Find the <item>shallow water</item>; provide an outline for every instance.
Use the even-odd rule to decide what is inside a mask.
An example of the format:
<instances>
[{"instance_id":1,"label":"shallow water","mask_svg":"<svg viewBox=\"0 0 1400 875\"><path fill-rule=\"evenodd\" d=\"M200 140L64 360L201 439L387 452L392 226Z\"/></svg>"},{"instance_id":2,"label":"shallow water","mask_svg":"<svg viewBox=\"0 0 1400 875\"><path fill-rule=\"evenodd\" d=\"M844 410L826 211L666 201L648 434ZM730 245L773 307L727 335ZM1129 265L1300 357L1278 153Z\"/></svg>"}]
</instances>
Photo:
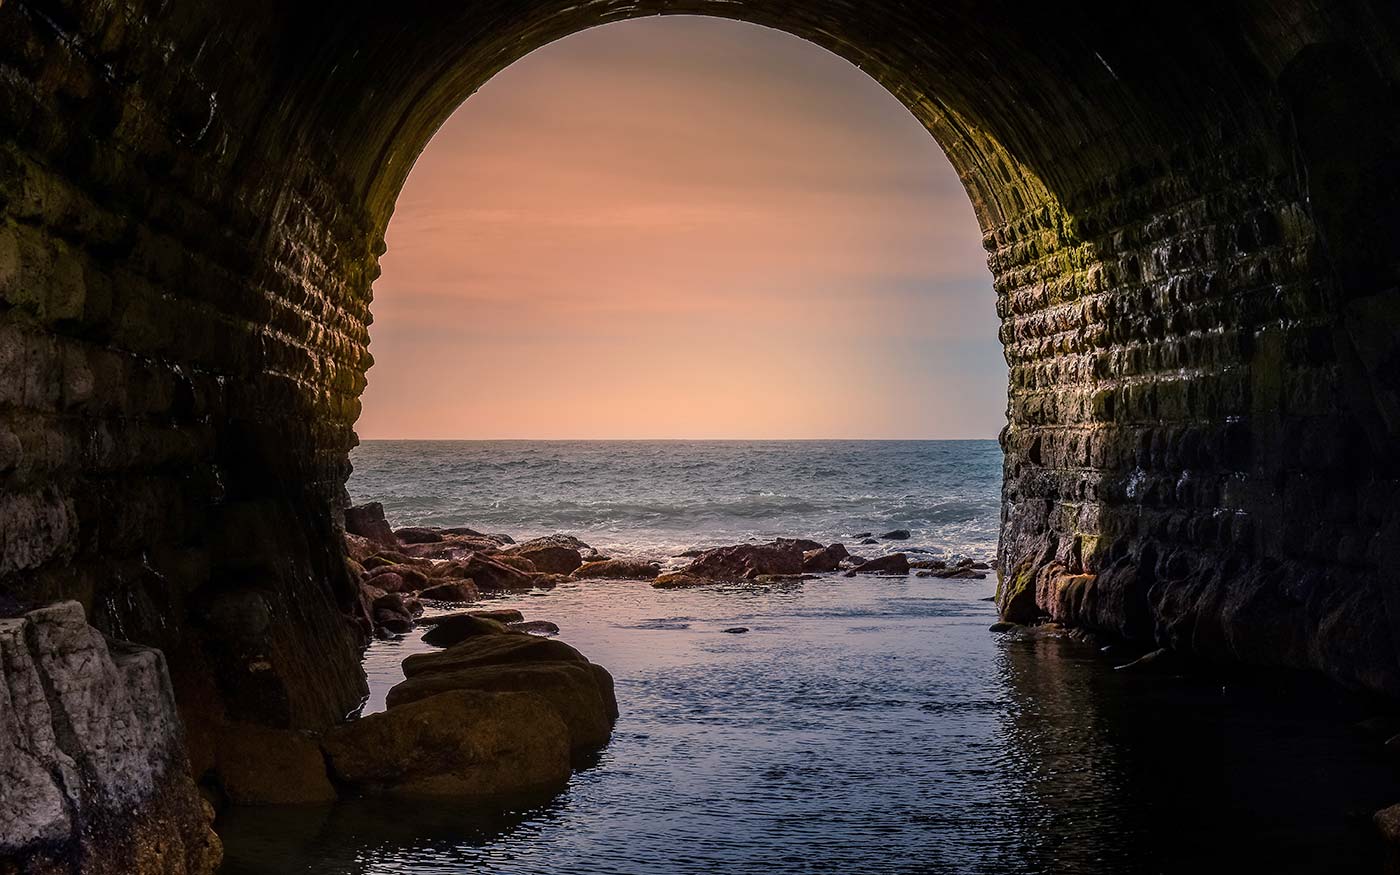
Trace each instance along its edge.
<instances>
[{"instance_id":1,"label":"shallow water","mask_svg":"<svg viewBox=\"0 0 1400 875\"><path fill-rule=\"evenodd\" d=\"M623 713L610 745L556 797L516 801L503 813L454 804L363 803L232 812L221 823L231 873L615 873L629 875L748 872L760 868L800 873L1025 873L1374 872L1378 864L1366 815L1400 796L1373 746L1347 729L1354 716L1338 708L1277 701L1242 688L1115 672L1110 660L1078 641L989 634L992 582L831 577L794 584L658 591L636 582L584 582L489 603L560 623L564 639L613 672ZM412 640L374 645L367 660L378 708L403 656L425 646Z\"/></svg>"}]
</instances>

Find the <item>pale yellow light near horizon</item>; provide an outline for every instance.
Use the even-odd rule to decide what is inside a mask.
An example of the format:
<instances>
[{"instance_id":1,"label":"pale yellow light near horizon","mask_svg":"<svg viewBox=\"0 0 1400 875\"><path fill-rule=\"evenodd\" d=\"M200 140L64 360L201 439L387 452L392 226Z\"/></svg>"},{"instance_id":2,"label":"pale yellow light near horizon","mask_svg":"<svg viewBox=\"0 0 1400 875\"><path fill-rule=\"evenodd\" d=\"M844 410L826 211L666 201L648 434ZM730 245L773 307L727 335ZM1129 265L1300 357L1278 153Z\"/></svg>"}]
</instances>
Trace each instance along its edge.
<instances>
[{"instance_id":1,"label":"pale yellow light near horizon","mask_svg":"<svg viewBox=\"0 0 1400 875\"><path fill-rule=\"evenodd\" d=\"M1006 386L990 278L971 206L944 154L904 107L865 74L833 54L782 33L717 19L654 18L599 27L547 46L501 72L451 117L418 161L397 203L375 292L371 369L358 431L362 438L898 438L995 437L1003 422Z\"/></svg>"}]
</instances>

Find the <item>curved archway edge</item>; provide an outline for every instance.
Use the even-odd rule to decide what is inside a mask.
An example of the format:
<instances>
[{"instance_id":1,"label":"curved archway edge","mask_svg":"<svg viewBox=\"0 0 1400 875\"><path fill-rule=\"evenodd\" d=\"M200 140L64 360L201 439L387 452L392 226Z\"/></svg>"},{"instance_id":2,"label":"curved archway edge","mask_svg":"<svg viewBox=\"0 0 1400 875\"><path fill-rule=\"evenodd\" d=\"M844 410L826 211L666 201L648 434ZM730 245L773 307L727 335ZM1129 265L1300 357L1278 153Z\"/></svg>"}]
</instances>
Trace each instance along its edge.
<instances>
[{"instance_id":1,"label":"curved archway edge","mask_svg":"<svg viewBox=\"0 0 1400 875\"><path fill-rule=\"evenodd\" d=\"M1111 635L1254 664L1315 669L1349 685L1400 695L1400 510L1400 300L1396 226L1400 189L1400 15L1388 3L1233 0L1190 10L1176 4L915 2L701 0L343 3L330 12L315 4L66 0L7 0L0 7L0 594L24 604L76 596L102 630L165 649L189 724L196 770L214 766L226 725L323 728L355 706L363 687L344 614L356 597L338 546L339 512L366 368L372 286L393 201L414 159L443 120L496 71L550 40L619 18L666 13L722 15L785 30L846 56L893 92L939 140L964 182L983 228L1010 373L1001 551L1003 613L1019 620L1044 616Z\"/></svg>"}]
</instances>

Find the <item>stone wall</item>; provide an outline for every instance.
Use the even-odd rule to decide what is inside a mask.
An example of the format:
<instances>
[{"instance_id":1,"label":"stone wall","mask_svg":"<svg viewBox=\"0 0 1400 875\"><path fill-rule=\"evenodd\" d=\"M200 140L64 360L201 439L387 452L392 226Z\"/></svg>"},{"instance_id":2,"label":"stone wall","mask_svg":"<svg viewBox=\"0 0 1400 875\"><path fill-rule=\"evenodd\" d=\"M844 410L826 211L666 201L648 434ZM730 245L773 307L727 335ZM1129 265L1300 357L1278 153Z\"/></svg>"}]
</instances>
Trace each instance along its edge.
<instances>
[{"instance_id":1,"label":"stone wall","mask_svg":"<svg viewBox=\"0 0 1400 875\"><path fill-rule=\"evenodd\" d=\"M0 18L0 592L22 604L77 598L104 632L164 649L190 730L196 774L212 765L218 726L228 719L287 729L326 727L355 706L364 688L344 611L354 597L335 536L368 355L372 285L394 199L415 158L441 122L491 75L533 48L596 23L655 12L719 13L785 29L849 58L889 88L939 140L965 183L985 235L1011 371L1002 547L1004 612L1023 620L1044 614L1114 634L1261 664L1315 667L1347 683L1400 694L1394 562L1400 539L1397 241L1400 16L1389 3L1238 0L1213 4L881 2L742 0L497 0L488 4L417 0L401 4L171 3L166 0L5 0Z\"/></svg>"}]
</instances>

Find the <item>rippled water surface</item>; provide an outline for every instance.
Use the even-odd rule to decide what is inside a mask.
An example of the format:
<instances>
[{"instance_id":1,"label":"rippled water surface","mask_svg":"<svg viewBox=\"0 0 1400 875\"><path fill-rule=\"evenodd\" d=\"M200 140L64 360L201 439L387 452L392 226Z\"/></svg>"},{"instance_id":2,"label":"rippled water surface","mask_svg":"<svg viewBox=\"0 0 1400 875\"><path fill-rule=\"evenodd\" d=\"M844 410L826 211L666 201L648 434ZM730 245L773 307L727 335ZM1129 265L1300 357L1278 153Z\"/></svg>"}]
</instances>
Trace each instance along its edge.
<instances>
[{"instance_id":1,"label":"rippled water surface","mask_svg":"<svg viewBox=\"0 0 1400 875\"><path fill-rule=\"evenodd\" d=\"M622 712L611 743L555 797L515 800L502 811L451 803L366 802L229 812L221 822L231 873L614 873L622 875L708 875L770 871L797 873L1300 873L1377 871L1369 812L1400 797L1374 745L1348 728L1358 716L1330 698L1281 700L1254 687L1115 672L1112 658L1069 638L991 634L993 582L835 576L798 583L658 591L641 582L581 582L489 603L559 623L563 638L614 673ZM397 520L471 524L512 533L569 530L601 545L635 552L777 534L821 535L898 526L916 530L910 545L988 555L994 550L999 462L994 443L962 445L815 446L799 453L789 445L683 450L683 445L575 449L519 444L498 459L501 470L475 475L454 448L369 446L357 453L356 497L380 497ZM426 647L415 638L375 644L365 659L374 692L367 710L379 710L406 654ZM919 468L924 481L878 467L887 453ZM782 505L784 517L753 510L767 500ZM673 475L690 467L699 473L682 489ZM428 474L433 462L448 466L435 486ZM585 485L588 478L618 486L612 493ZM544 474L513 462L541 458Z\"/></svg>"}]
</instances>

